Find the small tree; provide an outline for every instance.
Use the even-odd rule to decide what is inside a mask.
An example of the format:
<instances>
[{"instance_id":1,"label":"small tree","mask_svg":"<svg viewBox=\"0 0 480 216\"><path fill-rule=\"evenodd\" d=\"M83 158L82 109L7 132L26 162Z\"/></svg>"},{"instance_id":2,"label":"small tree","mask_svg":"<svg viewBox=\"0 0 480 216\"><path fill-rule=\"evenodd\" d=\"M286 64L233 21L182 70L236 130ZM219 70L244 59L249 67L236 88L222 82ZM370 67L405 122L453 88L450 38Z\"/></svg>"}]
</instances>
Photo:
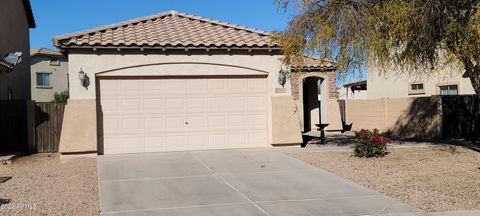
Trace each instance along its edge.
<instances>
[{"instance_id":1,"label":"small tree","mask_svg":"<svg viewBox=\"0 0 480 216\"><path fill-rule=\"evenodd\" d=\"M54 93L54 98L53 102L58 103L67 103L67 101L69 98L69 91L67 90L65 90L59 93L57 92Z\"/></svg>"},{"instance_id":2,"label":"small tree","mask_svg":"<svg viewBox=\"0 0 480 216\"><path fill-rule=\"evenodd\" d=\"M359 71L368 64L376 64L385 71L393 66L417 73L425 73L436 67L452 63L457 63L464 67L464 76L469 78L477 94L480 94L480 10L480 0L310 0L276 0L279 7L286 9L293 5L299 12L290 22L285 31L274 36L284 48L284 61L287 65L301 63L305 53L319 56L323 59L335 60L342 71Z\"/></svg>"}]
</instances>

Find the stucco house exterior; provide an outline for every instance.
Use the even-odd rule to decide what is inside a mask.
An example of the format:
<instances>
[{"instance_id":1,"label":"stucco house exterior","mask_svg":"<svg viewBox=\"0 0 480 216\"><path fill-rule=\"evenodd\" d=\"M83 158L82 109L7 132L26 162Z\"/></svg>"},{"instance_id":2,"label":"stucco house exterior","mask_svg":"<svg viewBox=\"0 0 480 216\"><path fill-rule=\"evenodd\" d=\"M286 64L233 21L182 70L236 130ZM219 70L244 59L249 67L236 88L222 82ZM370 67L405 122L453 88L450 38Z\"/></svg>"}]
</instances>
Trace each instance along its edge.
<instances>
[{"instance_id":1,"label":"stucco house exterior","mask_svg":"<svg viewBox=\"0 0 480 216\"><path fill-rule=\"evenodd\" d=\"M48 102L53 100L54 93L59 93L68 89L68 62L65 56L58 51L45 48L33 48L30 52L31 76L31 89L32 87L31 99L38 102Z\"/></svg>"},{"instance_id":2,"label":"stucco house exterior","mask_svg":"<svg viewBox=\"0 0 480 216\"><path fill-rule=\"evenodd\" d=\"M69 65L70 98L65 113L60 144L60 153L75 153L96 152L100 154L111 154L254 147L297 144L302 143L302 132L309 129L312 122L318 122L318 117L312 117L311 112L319 107L317 94L309 98L309 85L317 89L315 85L321 80L322 98L322 122L331 122L331 128L341 127L338 106L335 96L335 65L330 62L311 61L300 66L286 67L281 62L281 47L271 40L270 33L174 11L170 11L81 32L55 37L54 44L68 55ZM285 71L289 71L287 81L283 83L278 81Z\"/></svg>"},{"instance_id":3,"label":"stucco house exterior","mask_svg":"<svg viewBox=\"0 0 480 216\"><path fill-rule=\"evenodd\" d=\"M30 99L30 68L29 61L30 54L29 33L29 29L36 26L30 3L28 0L4 1L0 1L0 84L0 100L23 100ZM13 53L16 52L22 52L22 61L14 67L3 60L3 57L9 53Z\"/></svg>"},{"instance_id":4,"label":"stucco house exterior","mask_svg":"<svg viewBox=\"0 0 480 216\"><path fill-rule=\"evenodd\" d=\"M444 66L439 66L430 71L418 73L413 72L409 73L408 71L401 73L401 69L392 69L385 71L382 70L373 64L368 65L367 70L368 94L368 99L393 98L424 97L435 95L461 95L476 94L468 77L463 77L464 69L460 66L452 63Z\"/></svg>"}]
</instances>

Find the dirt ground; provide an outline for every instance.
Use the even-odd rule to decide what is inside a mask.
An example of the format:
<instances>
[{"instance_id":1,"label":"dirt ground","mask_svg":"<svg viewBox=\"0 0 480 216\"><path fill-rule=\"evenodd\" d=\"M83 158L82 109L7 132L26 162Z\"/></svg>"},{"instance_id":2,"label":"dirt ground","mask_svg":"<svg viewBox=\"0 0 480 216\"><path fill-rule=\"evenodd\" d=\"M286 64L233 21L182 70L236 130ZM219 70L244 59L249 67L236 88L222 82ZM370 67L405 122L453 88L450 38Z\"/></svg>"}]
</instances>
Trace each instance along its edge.
<instances>
[{"instance_id":1,"label":"dirt ground","mask_svg":"<svg viewBox=\"0 0 480 216\"><path fill-rule=\"evenodd\" d=\"M99 209L96 158L78 158L60 159L58 154L38 154L17 158L12 164L0 165L0 177L12 177L4 183L0 183L0 215L99 215Z\"/></svg>"},{"instance_id":2,"label":"dirt ground","mask_svg":"<svg viewBox=\"0 0 480 216\"><path fill-rule=\"evenodd\" d=\"M291 155L313 165L363 185L371 188L409 204L430 212L438 212L458 210L480 210L480 153L460 147L447 146L395 148L389 149L389 154L383 158L357 158L353 156L353 151L335 152L297 153Z\"/></svg>"}]
</instances>

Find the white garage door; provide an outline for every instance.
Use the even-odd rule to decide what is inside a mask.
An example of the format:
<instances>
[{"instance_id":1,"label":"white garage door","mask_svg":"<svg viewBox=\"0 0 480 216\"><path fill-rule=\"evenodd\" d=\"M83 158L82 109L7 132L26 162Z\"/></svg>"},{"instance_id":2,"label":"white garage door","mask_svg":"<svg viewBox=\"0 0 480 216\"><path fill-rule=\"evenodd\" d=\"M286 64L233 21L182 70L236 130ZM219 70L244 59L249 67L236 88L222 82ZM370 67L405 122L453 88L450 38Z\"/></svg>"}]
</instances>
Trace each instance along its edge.
<instances>
[{"instance_id":1,"label":"white garage door","mask_svg":"<svg viewBox=\"0 0 480 216\"><path fill-rule=\"evenodd\" d=\"M267 147L267 95L266 78L200 78L197 79L100 79L100 87L101 109L103 117L103 140L104 154L151 152L214 149L256 147Z\"/></svg>"}]
</instances>

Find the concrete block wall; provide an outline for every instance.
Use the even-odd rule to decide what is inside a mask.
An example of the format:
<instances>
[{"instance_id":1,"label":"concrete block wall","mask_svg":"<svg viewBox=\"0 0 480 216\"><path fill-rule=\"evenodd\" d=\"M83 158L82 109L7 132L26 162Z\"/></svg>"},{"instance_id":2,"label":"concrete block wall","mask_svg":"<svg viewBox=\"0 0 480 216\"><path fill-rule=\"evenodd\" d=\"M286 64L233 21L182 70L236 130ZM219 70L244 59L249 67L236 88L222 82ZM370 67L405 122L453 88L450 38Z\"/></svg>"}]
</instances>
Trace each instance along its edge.
<instances>
[{"instance_id":1,"label":"concrete block wall","mask_svg":"<svg viewBox=\"0 0 480 216\"><path fill-rule=\"evenodd\" d=\"M353 123L352 130L357 131L361 129L378 129L384 132L389 132L395 136L400 136L406 138L414 137L425 138L440 138L442 135L442 115L441 98L435 96L431 97L409 98L382 99L362 100L350 100L346 101L346 118L347 124Z\"/></svg>"}]
</instances>

